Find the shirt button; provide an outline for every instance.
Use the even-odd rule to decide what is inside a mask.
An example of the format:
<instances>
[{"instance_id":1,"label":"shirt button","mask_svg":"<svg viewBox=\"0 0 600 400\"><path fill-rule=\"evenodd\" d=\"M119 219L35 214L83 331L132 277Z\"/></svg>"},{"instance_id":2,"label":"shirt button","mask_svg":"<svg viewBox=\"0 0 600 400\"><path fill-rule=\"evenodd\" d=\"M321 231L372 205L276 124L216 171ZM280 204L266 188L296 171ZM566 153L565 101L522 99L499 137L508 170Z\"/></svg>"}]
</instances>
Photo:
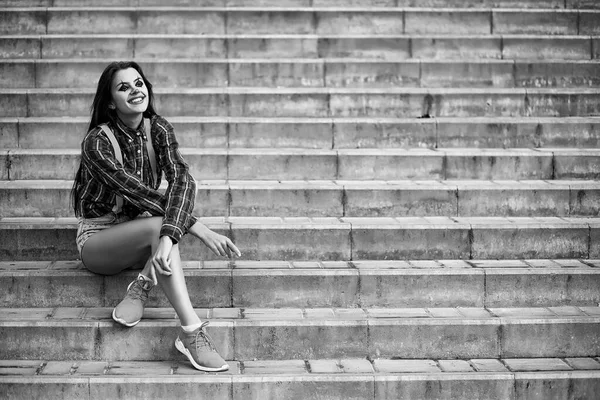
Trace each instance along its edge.
<instances>
[{"instance_id":1,"label":"shirt button","mask_svg":"<svg viewBox=\"0 0 600 400\"><path fill-rule=\"evenodd\" d=\"M137 175L141 175L141 172L139 171L136 172Z\"/></svg>"},{"instance_id":2,"label":"shirt button","mask_svg":"<svg viewBox=\"0 0 600 400\"><path fill-rule=\"evenodd\" d=\"M141 152L141 150L138 149L137 152L139 155Z\"/></svg>"},{"instance_id":3,"label":"shirt button","mask_svg":"<svg viewBox=\"0 0 600 400\"><path fill-rule=\"evenodd\" d=\"M133 140L131 139L129 139L130 144Z\"/></svg>"}]
</instances>

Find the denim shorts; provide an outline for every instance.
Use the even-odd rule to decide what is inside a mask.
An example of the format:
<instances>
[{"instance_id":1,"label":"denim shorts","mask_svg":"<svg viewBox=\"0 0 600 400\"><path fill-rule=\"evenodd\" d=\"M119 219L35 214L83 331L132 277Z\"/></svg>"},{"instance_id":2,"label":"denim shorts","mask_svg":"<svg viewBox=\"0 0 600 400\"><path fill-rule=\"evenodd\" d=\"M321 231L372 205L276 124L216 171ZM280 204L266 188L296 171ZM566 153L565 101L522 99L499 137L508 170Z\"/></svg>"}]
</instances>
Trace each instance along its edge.
<instances>
[{"instance_id":1,"label":"denim shorts","mask_svg":"<svg viewBox=\"0 0 600 400\"><path fill-rule=\"evenodd\" d=\"M78 218L78 227L76 241L77 246L80 256L81 256L82 249L86 241L94 234L100 231L120 223L125 222L130 220L130 218L122 213L116 214L114 212L110 212L102 216L94 218Z\"/></svg>"}]
</instances>

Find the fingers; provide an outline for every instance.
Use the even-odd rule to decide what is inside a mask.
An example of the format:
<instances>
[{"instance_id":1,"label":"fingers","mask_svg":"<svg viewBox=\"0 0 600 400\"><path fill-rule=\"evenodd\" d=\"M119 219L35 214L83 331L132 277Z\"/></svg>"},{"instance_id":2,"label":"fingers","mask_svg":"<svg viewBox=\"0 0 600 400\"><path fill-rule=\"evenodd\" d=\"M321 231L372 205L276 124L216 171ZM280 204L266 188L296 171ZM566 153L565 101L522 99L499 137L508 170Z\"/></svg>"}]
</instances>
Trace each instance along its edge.
<instances>
[{"instance_id":1,"label":"fingers","mask_svg":"<svg viewBox=\"0 0 600 400\"><path fill-rule=\"evenodd\" d=\"M170 276L171 274L170 261L170 256L173 245L172 240L167 236L161 236L159 243L158 248L155 252L153 257L152 262L156 269L159 274Z\"/></svg>"},{"instance_id":2,"label":"fingers","mask_svg":"<svg viewBox=\"0 0 600 400\"><path fill-rule=\"evenodd\" d=\"M221 253L222 256L226 256L230 258L232 257L231 254L231 252L227 244L226 239L219 243L219 249Z\"/></svg>"},{"instance_id":3,"label":"fingers","mask_svg":"<svg viewBox=\"0 0 600 400\"><path fill-rule=\"evenodd\" d=\"M220 256L227 256L227 254L222 243L220 242L216 242L214 245L215 249L215 253Z\"/></svg>"},{"instance_id":4,"label":"fingers","mask_svg":"<svg viewBox=\"0 0 600 400\"><path fill-rule=\"evenodd\" d=\"M156 255L154 260L158 266L158 268L166 273L170 274L171 272L170 265L170 260L168 260L166 256L160 256Z\"/></svg>"},{"instance_id":5,"label":"fingers","mask_svg":"<svg viewBox=\"0 0 600 400\"><path fill-rule=\"evenodd\" d=\"M153 267L151 268L150 269L150 275L149 277L152 281L154 285L158 285L158 281L156 275L155 268Z\"/></svg>"},{"instance_id":6,"label":"fingers","mask_svg":"<svg viewBox=\"0 0 600 400\"><path fill-rule=\"evenodd\" d=\"M169 276L172 274L171 270L167 262L167 259L165 258L155 256L152 260L152 264L156 272L157 272L162 275Z\"/></svg>"},{"instance_id":7,"label":"fingers","mask_svg":"<svg viewBox=\"0 0 600 400\"><path fill-rule=\"evenodd\" d=\"M241 253L240 251L233 243L230 239L227 239L227 247L233 251L238 257L241 257Z\"/></svg>"},{"instance_id":8,"label":"fingers","mask_svg":"<svg viewBox=\"0 0 600 400\"><path fill-rule=\"evenodd\" d=\"M237 247L233 243L229 238L223 236L215 241L213 245L209 247L215 254L221 256L225 256L231 258L235 255L241 258L241 253Z\"/></svg>"},{"instance_id":9,"label":"fingers","mask_svg":"<svg viewBox=\"0 0 600 400\"><path fill-rule=\"evenodd\" d=\"M207 244L207 245L212 252L218 256L220 256L221 255L219 251L216 246L217 245L211 244Z\"/></svg>"},{"instance_id":10,"label":"fingers","mask_svg":"<svg viewBox=\"0 0 600 400\"><path fill-rule=\"evenodd\" d=\"M220 256L225 256L227 255L222 244L218 241L213 243L208 243L207 245L209 248L215 255Z\"/></svg>"},{"instance_id":11,"label":"fingers","mask_svg":"<svg viewBox=\"0 0 600 400\"><path fill-rule=\"evenodd\" d=\"M161 264L164 270L170 273L172 272L170 265L171 259L170 261L170 257L163 257L165 258L161 258Z\"/></svg>"},{"instance_id":12,"label":"fingers","mask_svg":"<svg viewBox=\"0 0 600 400\"><path fill-rule=\"evenodd\" d=\"M228 237L218 234L212 231L209 231L210 234L202 237L202 240L207 247L215 254L218 256L225 256L231 258L235 255L241 258L241 253L239 250Z\"/></svg>"}]
</instances>

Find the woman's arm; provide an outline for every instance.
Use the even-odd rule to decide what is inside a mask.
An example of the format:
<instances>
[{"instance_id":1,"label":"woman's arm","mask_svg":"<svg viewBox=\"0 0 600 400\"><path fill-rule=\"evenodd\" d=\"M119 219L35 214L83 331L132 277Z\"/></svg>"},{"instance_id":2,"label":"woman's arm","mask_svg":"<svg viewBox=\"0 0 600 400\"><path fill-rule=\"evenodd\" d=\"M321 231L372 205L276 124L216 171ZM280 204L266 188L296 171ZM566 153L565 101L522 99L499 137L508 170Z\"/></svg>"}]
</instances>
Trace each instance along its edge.
<instances>
[{"instance_id":1,"label":"woman's arm","mask_svg":"<svg viewBox=\"0 0 600 400\"><path fill-rule=\"evenodd\" d=\"M195 218L192 214L195 202L196 186L195 181L188 171L188 165L181 156L172 126L165 120L159 117L156 121L158 135L157 139L160 161L168 183L168 187L165 194L167 203L159 245L153 263L168 266L171 247L178 242L183 234L188 232L200 239L203 243L217 255L231 257L232 253L241 256L239 249L234 245L230 239L211 230ZM171 240L164 238L164 234L168 235Z\"/></svg>"},{"instance_id":2,"label":"woman's arm","mask_svg":"<svg viewBox=\"0 0 600 400\"><path fill-rule=\"evenodd\" d=\"M159 116L155 121L156 127L156 142L158 146L158 157L166 178L168 185L165 195L166 200L164 217L160 235L170 237L174 243L178 243L182 237L197 220L192 213L195 205L196 185L195 181L188 171L188 165L179 152L179 148L172 125Z\"/></svg>"}]
</instances>

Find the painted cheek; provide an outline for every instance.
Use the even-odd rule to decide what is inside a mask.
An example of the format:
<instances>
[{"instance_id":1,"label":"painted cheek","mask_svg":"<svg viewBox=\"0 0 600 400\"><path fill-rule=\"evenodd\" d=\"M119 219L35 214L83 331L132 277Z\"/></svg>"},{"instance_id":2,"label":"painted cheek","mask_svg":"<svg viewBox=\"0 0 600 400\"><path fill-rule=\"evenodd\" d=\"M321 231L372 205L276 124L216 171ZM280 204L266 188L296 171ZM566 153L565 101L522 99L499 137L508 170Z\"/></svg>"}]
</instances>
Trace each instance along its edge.
<instances>
[{"instance_id":1,"label":"painted cheek","mask_svg":"<svg viewBox=\"0 0 600 400\"><path fill-rule=\"evenodd\" d=\"M118 110L122 112L127 112L131 106L127 101L127 94L124 92L122 92L116 95L118 96L115 98L115 102Z\"/></svg>"},{"instance_id":2,"label":"painted cheek","mask_svg":"<svg viewBox=\"0 0 600 400\"><path fill-rule=\"evenodd\" d=\"M120 97L119 102L121 106L121 108L127 108L128 106L127 99L124 97Z\"/></svg>"},{"instance_id":3,"label":"painted cheek","mask_svg":"<svg viewBox=\"0 0 600 400\"><path fill-rule=\"evenodd\" d=\"M124 99L123 92L119 91L117 91L112 93L113 100L115 104L117 107L122 106L122 105L125 101Z\"/></svg>"}]
</instances>

